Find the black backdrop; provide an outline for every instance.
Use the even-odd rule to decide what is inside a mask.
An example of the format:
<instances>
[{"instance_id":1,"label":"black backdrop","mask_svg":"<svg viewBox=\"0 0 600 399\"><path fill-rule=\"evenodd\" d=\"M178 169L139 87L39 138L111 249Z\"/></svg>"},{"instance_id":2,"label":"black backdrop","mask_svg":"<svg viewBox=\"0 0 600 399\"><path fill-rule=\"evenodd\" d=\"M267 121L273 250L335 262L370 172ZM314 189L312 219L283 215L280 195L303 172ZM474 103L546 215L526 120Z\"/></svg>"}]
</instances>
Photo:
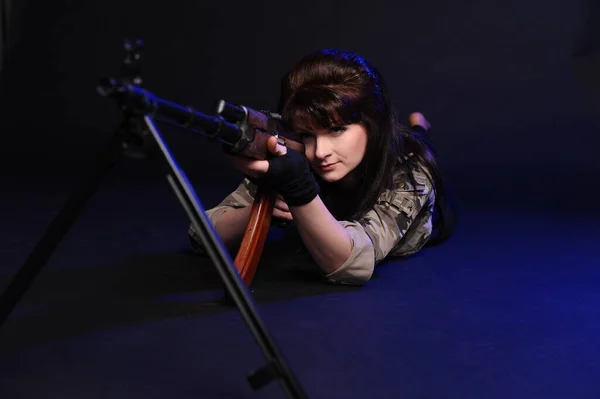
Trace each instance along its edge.
<instances>
[{"instance_id":1,"label":"black backdrop","mask_svg":"<svg viewBox=\"0 0 600 399\"><path fill-rule=\"evenodd\" d=\"M14 174L16 169L32 174L78 172L109 137L117 121L114 105L94 92L99 77L117 74L123 58L122 42L125 37L141 37L146 43L144 70L145 87L161 97L211 113L215 99L221 98L259 108L275 108L280 78L293 62L309 51L324 47L340 47L358 52L375 63L388 80L397 109L404 114L417 110L424 112L434 125L433 139L459 199L485 199L503 203L521 202L535 206L542 200L564 205L564 197L575 198L579 205L596 205L595 201L580 201L576 198L593 198L600 162L596 159L600 108L598 81L600 70L593 62L598 36L587 1L470 1L454 2L428 1L410 2L305 0L296 2L191 1L177 0L159 3L137 0L84 1L80 0L22 0L14 4L6 63L0 80L3 173ZM215 176L235 180L238 176L212 144L181 131L164 130L174 153L196 184L213 184Z\"/></svg>"}]
</instances>

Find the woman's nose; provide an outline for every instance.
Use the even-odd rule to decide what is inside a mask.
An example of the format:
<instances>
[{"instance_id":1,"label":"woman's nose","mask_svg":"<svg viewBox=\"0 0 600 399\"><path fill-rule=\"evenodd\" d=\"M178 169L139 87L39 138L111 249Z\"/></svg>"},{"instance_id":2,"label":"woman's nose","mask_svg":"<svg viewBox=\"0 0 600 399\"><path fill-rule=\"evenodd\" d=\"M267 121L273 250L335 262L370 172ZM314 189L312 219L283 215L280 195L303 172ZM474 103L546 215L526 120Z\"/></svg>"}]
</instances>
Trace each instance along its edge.
<instances>
[{"instance_id":1,"label":"woman's nose","mask_svg":"<svg viewBox=\"0 0 600 399\"><path fill-rule=\"evenodd\" d=\"M324 159L330 155L331 155L332 149L331 143L324 137L320 137L322 138L317 138L315 145L315 157L319 159Z\"/></svg>"}]
</instances>

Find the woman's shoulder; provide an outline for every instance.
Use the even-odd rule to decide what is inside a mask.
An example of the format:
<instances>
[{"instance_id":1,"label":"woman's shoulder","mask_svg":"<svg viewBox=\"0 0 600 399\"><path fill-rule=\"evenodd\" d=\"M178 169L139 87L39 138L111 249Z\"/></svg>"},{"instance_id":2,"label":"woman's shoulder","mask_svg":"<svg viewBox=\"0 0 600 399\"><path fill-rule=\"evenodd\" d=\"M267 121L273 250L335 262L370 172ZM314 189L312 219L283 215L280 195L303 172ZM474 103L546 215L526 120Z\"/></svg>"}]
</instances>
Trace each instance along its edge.
<instances>
[{"instance_id":1,"label":"woman's shoulder","mask_svg":"<svg viewBox=\"0 0 600 399\"><path fill-rule=\"evenodd\" d=\"M434 190L433 183L430 172L426 166L420 163L410 163L412 164L401 163L394 172L392 181L393 187L393 191L405 191L416 192L421 195L427 195Z\"/></svg>"},{"instance_id":2,"label":"woman's shoulder","mask_svg":"<svg viewBox=\"0 0 600 399\"><path fill-rule=\"evenodd\" d=\"M400 169L395 172L393 179L393 185L381 194L376 202L379 205L389 206L402 211L409 215L416 216L414 213L424 208L428 208L435 202L435 192L432 184L428 177L427 173L423 168L418 168L412 171L412 175L414 179L411 179L408 170Z\"/></svg>"}]
</instances>

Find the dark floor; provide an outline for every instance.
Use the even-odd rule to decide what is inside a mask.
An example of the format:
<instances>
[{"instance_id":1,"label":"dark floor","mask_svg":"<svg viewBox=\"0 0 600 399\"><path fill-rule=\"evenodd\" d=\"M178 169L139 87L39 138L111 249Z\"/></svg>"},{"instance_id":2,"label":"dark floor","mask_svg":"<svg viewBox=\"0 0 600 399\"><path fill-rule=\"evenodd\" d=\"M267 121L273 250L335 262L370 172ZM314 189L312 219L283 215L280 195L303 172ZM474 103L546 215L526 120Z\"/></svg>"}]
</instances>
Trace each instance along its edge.
<instances>
[{"instance_id":1,"label":"dark floor","mask_svg":"<svg viewBox=\"0 0 600 399\"><path fill-rule=\"evenodd\" d=\"M272 259L256 278L254 295L260 315L310 398L600 398L600 257L596 252L600 246L599 217L583 212L513 210L481 206L463 211L458 233L446 246L430 249L407 261L389 262L378 269L372 281L360 289L325 285L304 274L285 269L285 259ZM165 181L130 176L109 179L94 197L0 333L0 398L284 398L277 383L253 393L245 379L247 374L266 362L237 310L213 303L223 292L216 273L205 260L189 254L186 238L187 218ZM0 211L2 223L0 288L7 284L65 200L72 180L45 179L41 181L4 179ZM202 199L214 195L203 191Z\"/></svg>"}]
</instances>

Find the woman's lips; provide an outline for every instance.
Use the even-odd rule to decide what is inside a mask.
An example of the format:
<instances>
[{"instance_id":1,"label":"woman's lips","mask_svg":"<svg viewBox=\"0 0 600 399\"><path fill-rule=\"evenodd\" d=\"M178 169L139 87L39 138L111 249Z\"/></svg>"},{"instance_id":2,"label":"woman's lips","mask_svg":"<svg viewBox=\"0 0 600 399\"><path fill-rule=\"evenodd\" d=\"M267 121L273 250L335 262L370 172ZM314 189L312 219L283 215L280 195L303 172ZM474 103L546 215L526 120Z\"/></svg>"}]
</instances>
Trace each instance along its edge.
<instances>
[{"instance_id":1,"label":"woman's lips","mask_svg":"<svg viewBox=\"0 0 600 399\"><path fill-rule=\"evenodd\" d=\"M319 169L323 171L330 171L334 169L338 163L339 162L334 162L336 163L331 163L320 165L319 164Z\"/></svg>"}]
</instances>

